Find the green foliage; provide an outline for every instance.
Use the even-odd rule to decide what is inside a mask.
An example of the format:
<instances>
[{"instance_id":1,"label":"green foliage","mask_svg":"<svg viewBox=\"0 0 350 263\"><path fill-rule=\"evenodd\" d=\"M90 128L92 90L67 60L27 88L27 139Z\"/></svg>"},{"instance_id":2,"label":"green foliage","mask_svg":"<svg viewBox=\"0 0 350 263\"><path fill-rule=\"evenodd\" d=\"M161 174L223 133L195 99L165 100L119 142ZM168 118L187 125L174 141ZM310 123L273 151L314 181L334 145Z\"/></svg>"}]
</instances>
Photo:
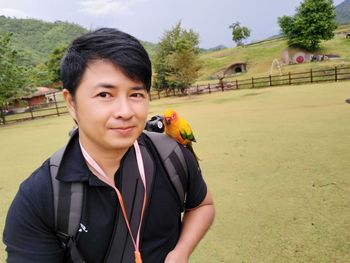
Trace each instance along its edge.
<instances>
[{"instance_id":1,"label":"green foliage","mask_svg":"<svg viewBox=\"0 0 350 263\"><path fill-rule=\"evenodd\" d=\"M52 82L56 82L60 81L60 62L67 48L67 46L61 46L63 47L58 47L53 50L53 51L49 56L47 63L48 71L49 71L50 79Z\"/></svg>"},{"instance_id":2,"label":"green foliage","mask_svg":"<svg viewBox=\"0 0 350 263\"><path fill-rule=\"evenodd\" d=\"M17 70L13 71L13 79L18 81L25 77L27 86L47 86L59 80L59 66L60 60L68 44L77 37L87 32L86 29L78 25L66 22L57 21L53 23L50 23L34 19L22 19L8 18L4 16L0 16L0 35L6 35L11 34L11 41L8 41L7 48L13 49L17 50L15 58L10 63L13 68L13 63L17 63ZM10 94L5 97L15 97L19 96L17 88L13 94L12 84L7 84L6 92ZM19 87L22 85L16 85Z\"/></svg>"},{"instance_id":3,"label":"green foliage","mask_svg":"<svg viewBox=\"0 0 350 263\"><path fill-rule=\"evenodd\" d=\"M229 28L232 29L232 40L239 46L244 46L244 42L243 41L249 37L251 32L252 31L248 28L244 26L241 26L239 22L237 22L230 25Z\"/></svg>"},{"instance_id":4,"label":"green foliage","mask_svg":"<svg viewBox=\"0 0 350 263\"><path fill-rule=\"evenodd\" d=\"M30 67L28 71L28 79L31 86L33 86L37 87L41 86L46 87L44 86L49 86L52 82L50 79L50 75L48 69L46 65L41 63L42 64L39 64L34 67Z\"/></svg>"},{"instance_id":5,"label":"green foliage","mask_svg":"<svg viewBox=\"0 0 350 263\"><path fill-rule=\"evenodd\" d=\"M341 24L345 24L350 23L350 0L346 0L337 6L336 7L337 18L337 22Z\"/></svg>"},{"instance_id":6,"label":"green foliage","mask_svg":"<svg viewBox=\"0 0 350 263\"><path fill-rule=\"evenodd\" d=\"M0 117L3 123L5 122L3 112L4 108L11 98L17 97L25 94L25 84L26 80L25 76L27 72L25 71L24 67L18 65L18 52L12 49L10 44L11 40L11 34L3 34L0 38Z\"/></svg>"},{"instance_id":7,"label":"green foliage","mask_svg":"<svg viewBox=\"0 0 350 263\"><path fill-rule=\"evenodd\" d=\"M155 44L150 42L144 41L140 41L143 46L146 50L152 61L155 56L157 49L157 44Z\"/></svg>"},{"instance_id":8,"label":"green foliage","mask_svg":"<svg viewBox=\"0 0 350 263\"><path fill-rule=\"evenodd\" d=\"M294 16L283 16L278 18L278 22L284 35L288 38L288 42L289 46L301 48L312 51L318 50L321 40L331 40L334 36L334 30L337 28L335 8L332 0L304 0L299 7L298 7Z\"/></svg>"},{"instance_id":9,"label":"green foliage","mask_svg":"<svg viewBox=\"0 0 350 263\"><path fill-rule=\"evenodd\" d=\"M59 21L52 23L34 19L24 19L8 18L4 16L0 16L0 34L7 32L13 32L13 37L12 46L20 53L23 64L34 66L41 63L45 63L48 56L52 53L55 48L66 46L75 38L89 31L77 24ZM154 56L157 45L149 42L141 41L141 42L148 52L151 58Z\"/></svg>"},{"instance_id":10,"label":"green foliage","mask_svg":"<svg viewBox=\"0 0 350 263\"><path fill-rule=\"evenodd\" d=\"M46 22L34 19L22 19L8 18L4 16L0 16L0 34L11 32L13 35L12 47L20 52L24 66L34 66L41 63L45 63L48 56L57 47L66 46L75 38L87 32L87 30L79 25L66 22L57 21L53 23Z\"/></svg>"},{"instance_id":11,"label":"green foliage","mask_svg":"<svg viewBox=\"0 0 350 263\"><path fill-rule=\"evenodd\" d=\"M63 55L64 51L70 42L77 37L89 31L79 25L66 22L58 21L51 23L34 19L24 19L8 18L4 16L0 16L0 35L7 34L11 32L12 36L10 46L17 51L17 62L26 68L26 78L31 86L46 86L59 81L59 68L60 60ZM157 45L152 43L140 41L148 52L151 58L154 56Z\"/></svg>"},{"instance_id":12,"label":"green foliage","mask_svg":"<svg viewBox=\"0 0 350 263\"><path fill-rule=\"evenodd\" d=\"M17 51L12 49L10 44L11 38L11 34L6 34L1 36L0 37L0 106L2 106L11 98L17 95L20 95L22 91L25 84L25 69L21 66L19 66L17 61L18 57Z\"/></svg>"},{"instance_id":13,"label":"green foliage","mask_svg":"<svg viewBox=\"0 0 350 263\"><path fill-rule=\"evenodd\" d=\"M199 42L199 36L195 32L181 28L181 21L175 27L170 30L165 32L159 44L157 52L153 63L155 72L154 77L154 88L158 90L167 89L179 89L183 90L194 82L198 76L198 72L201 66L201 63L199 59L199 50L198 46Z\"/></svg>"}]
</instances>

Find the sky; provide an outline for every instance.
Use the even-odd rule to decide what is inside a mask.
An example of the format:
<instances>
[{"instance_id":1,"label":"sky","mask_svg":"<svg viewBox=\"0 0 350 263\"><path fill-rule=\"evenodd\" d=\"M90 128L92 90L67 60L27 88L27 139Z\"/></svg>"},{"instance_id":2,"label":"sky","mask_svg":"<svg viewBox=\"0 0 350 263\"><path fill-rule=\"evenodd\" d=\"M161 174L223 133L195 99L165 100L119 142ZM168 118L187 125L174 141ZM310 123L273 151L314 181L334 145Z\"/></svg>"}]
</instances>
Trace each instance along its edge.
<instances>
[{"instance_id":1,"label":"sky","mask_svg":"<svg viewBox=\"0 0 350 263\"><path fill-rule=\"evenodd\" d=\"M279 33L279 27L277 23L277 18L284 15L293 15L302 0L57 0L53 1L47 0L0 0L0 15L21 18L33 18L51 22L59 20L76 23L88 29L94 29L102 27L114 27L133 35L141 40L156 43L160 41L166 30L171 30L180 20L183 28L192 30L199 34L200 40L199 46L203 48L210 48L222 45L233 47L232 35L229 26L238 21L243 25L251 29L251 36L247 42L261 40ZM336 6L345 0L333 0Z\"/></svg>"}]
</instances>

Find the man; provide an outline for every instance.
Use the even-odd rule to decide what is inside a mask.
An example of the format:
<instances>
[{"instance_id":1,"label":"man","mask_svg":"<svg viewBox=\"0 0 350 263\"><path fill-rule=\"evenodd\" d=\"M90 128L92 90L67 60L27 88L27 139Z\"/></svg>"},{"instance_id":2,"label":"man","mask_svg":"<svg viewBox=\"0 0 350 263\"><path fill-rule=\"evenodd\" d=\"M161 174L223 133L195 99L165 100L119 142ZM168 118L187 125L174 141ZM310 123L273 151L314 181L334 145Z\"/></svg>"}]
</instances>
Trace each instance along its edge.
<instances>
[{"instance_id":1,"label":"man","mask_svg":"<svg viewBox=\"0 0 350 263\"><path fill-rule=\"evenodd\" d=\"M214 217L214 208L212 199L203 180L197 163L193 155L186 148L181 147L188 169L187 195L184 215L181 222L181 204L157 153L150 140L142 132L145 125L148 112L151 81L151 65L148 55L138 40L127 34L114 29L102 28L78 38L72 42L61 62L61 78L64 86L63 95L70 113L78 127L78 132L73 135L66 149L56 178L63 183L81 182L85 185L84 200L79 232L75 240L78 249L85 262L109 262L114 252L120 257L113 262L133 262L141 257L144 263L167 262L187 262L191 253L210 226ZM28 179L23 182L8 212L3 238L8 255L7 262L72 262L68 250L62 248L55 232L55 217L49 163L47 159ZM123 200L127 195L135 196L131 207L124 207ZM122 182L134 180L135 189L123 189ZM130 211L135 207L142 207L140 215L130 218ZM120 247L111 249L112 243L126 238ZM127 229L136 220L138 228ZM145 150L152 158L145 158ZM149 172L149 165L155 168Z\"/></svg>"}]
</instances>

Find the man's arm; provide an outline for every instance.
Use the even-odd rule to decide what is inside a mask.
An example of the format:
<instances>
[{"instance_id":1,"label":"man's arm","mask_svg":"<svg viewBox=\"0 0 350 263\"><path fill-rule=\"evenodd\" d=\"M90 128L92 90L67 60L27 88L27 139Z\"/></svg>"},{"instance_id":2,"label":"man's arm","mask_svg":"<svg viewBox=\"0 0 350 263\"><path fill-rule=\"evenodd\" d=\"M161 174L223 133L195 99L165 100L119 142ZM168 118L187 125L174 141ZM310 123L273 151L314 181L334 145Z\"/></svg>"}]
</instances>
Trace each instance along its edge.
<instances>
[{"instance_id":1,"label":"man's arm","mask_svg":"<svg viewBox=\"0 0 350 263\"><path fill-rule=\"evenodd\" d=\"M50 176L46 175L42 173L45 168L47 173L49 168L45 167L35 173L22 184L9 209L6 220L3 236L3 240L6 247L8 263L17 263L21 262L32 263L45 262L58 263L63 262L63 251L54 232L52 224L54 220L53 215L52 190L50 192Z\"/></svg>"},{"instance_id":2,"label":"man's arm","mask_svg":"<svg viewBox=\"0 0 350 263\"><path fill-rule=\"evenodd\" d=\"M208 191L203 201L195 208L186 211L183 218L183 222L182 229L179 240L176 246L167 256L164 263L187 263L191 253L203 237L211 225L214 219L215 215L215 211L212 197L209 191Z\"/></svg>"}]
</instances>

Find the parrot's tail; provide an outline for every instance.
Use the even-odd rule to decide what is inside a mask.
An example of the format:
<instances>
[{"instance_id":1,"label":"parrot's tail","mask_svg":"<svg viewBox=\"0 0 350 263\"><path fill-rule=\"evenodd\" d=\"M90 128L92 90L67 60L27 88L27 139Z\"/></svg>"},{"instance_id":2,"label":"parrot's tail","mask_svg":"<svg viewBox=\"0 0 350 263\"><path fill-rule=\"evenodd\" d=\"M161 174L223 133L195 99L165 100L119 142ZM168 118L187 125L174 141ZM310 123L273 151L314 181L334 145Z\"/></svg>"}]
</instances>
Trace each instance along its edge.
<instances>
[{"instance_id":1,"label":"parrot's tail","mask_svg":"<svg viewBox=\"0 0 350 263\"><path fill-rule=\"evenodd\" d=\"M186 145L185 145L192 153L194 155L197 160L197 161L201 161L201 160L198 156L194 151L191 143Z\"/></svg>"}]
</instances>

